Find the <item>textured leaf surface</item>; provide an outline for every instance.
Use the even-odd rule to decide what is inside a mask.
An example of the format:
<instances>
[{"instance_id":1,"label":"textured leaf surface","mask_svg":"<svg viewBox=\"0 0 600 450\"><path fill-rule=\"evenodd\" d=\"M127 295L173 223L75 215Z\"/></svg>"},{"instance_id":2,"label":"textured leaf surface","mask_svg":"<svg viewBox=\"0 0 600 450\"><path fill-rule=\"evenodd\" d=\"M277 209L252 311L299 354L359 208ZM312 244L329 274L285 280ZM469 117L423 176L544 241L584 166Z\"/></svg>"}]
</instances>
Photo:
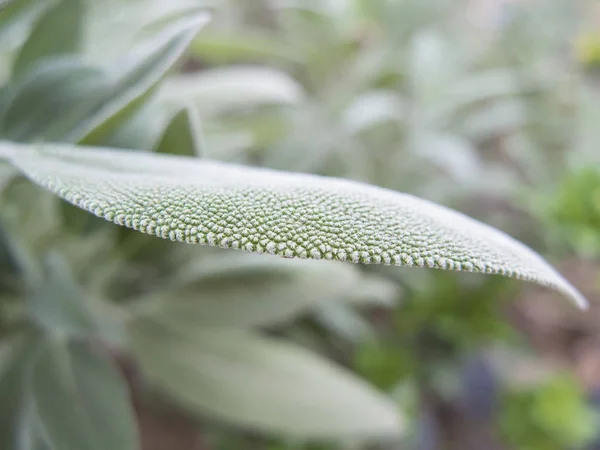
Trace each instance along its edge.
<instances>
[{"instance_id":1,"label":"textured leaf surface","mask_svg":"<svg viewBox=\"0 0 600 450\"><path fill-rule=\"evenodd\" d=\"M154 323L137 322L132 329L134 349L144 373L156 388L170 395L173 399L193 412L214 417L220 420L246 428L291 437L311 438L362 437L398 434L402 429L402 417L396 407L388 398L345 370L297 346L260 336L256 333L230 330L208 330L196 327L184 330L163 328Z\"/></svg>"},{"instance_id":2,"label":"textured leaf surface","mask_svg":"<svg viewBox=\"0 0 600 450\"><path fill-rule=\"evenodd\" d=\"M0 143L0 156L6 156L31 179L76 205L112 222L167 239L294 257L424 267L496 274L535 282L558 289L581 305L586 303L582 295L535 252L500 231L446 208L412 196L352 181L239 166L184 157L88 148L84 152L70 146L27 147L9 143Z\"/></svg>"}]
</instances>

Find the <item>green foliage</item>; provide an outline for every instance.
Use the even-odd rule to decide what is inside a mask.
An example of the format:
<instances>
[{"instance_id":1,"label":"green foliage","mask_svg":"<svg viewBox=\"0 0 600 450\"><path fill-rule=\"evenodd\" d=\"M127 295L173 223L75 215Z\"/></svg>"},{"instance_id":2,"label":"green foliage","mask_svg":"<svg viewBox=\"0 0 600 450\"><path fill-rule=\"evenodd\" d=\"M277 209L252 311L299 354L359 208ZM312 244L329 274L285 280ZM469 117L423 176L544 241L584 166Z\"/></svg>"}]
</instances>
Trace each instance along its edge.
<instances>
[{"instance_id":1,"label":"green foliage","mask_svg":"<svg viewBox=\"0 0 600 450\"><path fill-rule=\"evenodd\" d=\"M572 377L564 375L558 375L532 388L522 388L513 390L506 395L504 400L505 404L500 420L500 428L509 441L522 450L561 449L579 446L594 437L597 420L596 416L585 403L582 392Z\"/></svg>"},{"instance_id":2,"label":"green foliage","mask_svg":"<svg viewBox=\"0 0 600 450\"><path fill-rule=\"evenodd\" d=\"M479 30L456 2L365 0L297 2L162 0L51 1L11 0L0 5L0 324L0 448L5 449L140 449L145 403L132 408L130 388L145 399L152 393L190 418L209 448L242 449L417 448L420 435L438 436L449 447L464 448L443 430L448 412L425 410L431 397L455 406L463 395L488 395L469 385L463 393L463 363L479 353L496 363L495 349L520 343L502 313L520 285L501 277L384 267L388 264L502 274L553 286L583 304L581 294L520 240L556 259L546 244L552 238L573 243L577 254L598 255L598 174L585 166L594 160L597 136L592 42L579 42L579 62L565 62L564 53L579 22L568 0L541 6L537 15L518 5L494 25ZM510 446L531 449L576 447L592 437L593 419L574 380L558 377L527 390L503 389L496 425ZM155 237L251 250L255 253L184 245ZM123 362L139 366L141 377L125 381ZM557 187L572 147L573 170ZM447 205L478 218L480 222L437 205ZM584 65L585 77L564 77ZM327 259L372 263L353 266ZM418 418L425 414L435 418L429 426Z\"/></svg>"}]
</instances>

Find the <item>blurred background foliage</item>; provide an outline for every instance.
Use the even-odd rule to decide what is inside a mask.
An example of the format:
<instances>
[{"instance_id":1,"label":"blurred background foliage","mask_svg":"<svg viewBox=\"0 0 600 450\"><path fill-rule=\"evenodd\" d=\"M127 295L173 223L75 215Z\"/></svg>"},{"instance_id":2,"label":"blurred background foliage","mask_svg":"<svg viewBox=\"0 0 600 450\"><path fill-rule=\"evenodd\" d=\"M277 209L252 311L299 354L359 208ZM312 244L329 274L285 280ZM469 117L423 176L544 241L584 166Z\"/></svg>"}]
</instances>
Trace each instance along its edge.
<instances>
[{"instance_id":1,"label":"blurred background foliage","mask_svg":"<svg viewBox=\"0 0 600 450\"><path fill-rule=\"evenodd\" d=\"M444 204L498 227L535 248L557 265L591 300L591 310L581 313L542 289L494 277L409 269L289 260L171 243L110 225L65 204L0 166L0 338L0 446L4 449L285 450L388 449L592 450L600 447L600 264L600 4L592 0L61 0L4 0L0 7L0 137L21 142L58 141L145 151L175 153L252 165L350 178L410 193ZM208 10L213 19L196 33ZM404 426L398 430L395 412L403 416Z\"/></svg>"}]
</instances>

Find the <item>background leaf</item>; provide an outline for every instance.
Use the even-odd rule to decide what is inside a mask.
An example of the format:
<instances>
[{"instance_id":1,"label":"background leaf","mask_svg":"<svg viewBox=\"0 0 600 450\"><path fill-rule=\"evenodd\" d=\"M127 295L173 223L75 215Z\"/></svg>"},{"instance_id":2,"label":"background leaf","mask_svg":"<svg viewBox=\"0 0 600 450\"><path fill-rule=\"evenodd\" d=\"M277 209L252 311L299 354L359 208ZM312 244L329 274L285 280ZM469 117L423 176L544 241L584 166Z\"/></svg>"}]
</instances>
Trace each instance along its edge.
<instances>
[{"instance_id":1,"label":"background leaf","mask_svg":"<svg viewBox=\"0 0 600 450\"><path fill-rule=\"evenodd\" d=\"M189 156L202 156L203 150L203 141L202 132L200 128L200 120L198 112L193 105L188 105L175 114L167 125L156 147L156 152L161 153L168 153Z\"/></svg>"},{"instance_id":2,"label":"background leaf","mask_svg":"<svg viewBox=\"0 0 600 450\"><path fill-rule=\"evenodd\" d=\"M32 390L33 402L44 435L54 448L65 450L95 449L100 450L113 449L134 450L139 448L135 421L128 397L126 385L114 367L94 350L82 343L55 341L49 341L39 355L34 366L32 378Z\"/></svg>"},{"instance_id":3,"label":"background leaf","mask_svg":"<svg viewBox=\"0 0 600 450\"><path fill-rule=\"evenodd\" d=\"M70 135L69 140L88 145L100 142L104 139L125 119L129 117L143 105L158 83L179 59L201 27L207 22L209 17L205 12L186 17L169 26L166 30L133 52L133 56L128 56L113 67L110 75L116 79L111 98L103 107L89 118L86 123Z\"/></svg>"},{"instance_id":4,"label":"background leaf","mask_svg":"<svg viewBox=\"0 0 600 450\"><path fill-rule=\"evenodd\" d=\"M74 53L80 48L83 35L82 28L85 10L82 0L60 0L57 4L46 11L36 23L30 36L20 51L14 63L13 76L16 77L22 74L45 58Z\"/></svg>"},{"instance_id":5,"label":"background leaf","mask_svg":"<svg viewBox=\"0 0 600 450\"><path fill-rule=\"evenodd\" d=\"M277 325L323 303L341 301L369 304L371 302L392 302L398 290L392 288L382 280L370 279L369 289L363 289L367 278L357 269L351 265L333 264L321 261L284 260L266 255L258 255L224 251L221 255L210 252L210 260L196 268L186 266L178 275L179 282L165 288L164 292L154 291L146 298L138 300L137 307L134 311L147 317L160 317L160 321L176 327L188 328L203 327L231 327L240 328L252 326Z\"/></svg>"},{"instance_id":6,"label":"background leaf","mask_svg":"<svg viewBox=\"0 0 600 450\"><path fill-rule=\"evenodd\" d=\"M191 333L182 333L145 322L136 322L132 329L135 352L148 379L162 392L166 392L185 407L202 415L208 415L242 427L290 437L308 438L361 437L398 434L402 427L402 419L395 406L365 383L330 363L298 347L268 339L248 332L221 330L204 330L197 328Z\"/></svg>"}]
</instances>

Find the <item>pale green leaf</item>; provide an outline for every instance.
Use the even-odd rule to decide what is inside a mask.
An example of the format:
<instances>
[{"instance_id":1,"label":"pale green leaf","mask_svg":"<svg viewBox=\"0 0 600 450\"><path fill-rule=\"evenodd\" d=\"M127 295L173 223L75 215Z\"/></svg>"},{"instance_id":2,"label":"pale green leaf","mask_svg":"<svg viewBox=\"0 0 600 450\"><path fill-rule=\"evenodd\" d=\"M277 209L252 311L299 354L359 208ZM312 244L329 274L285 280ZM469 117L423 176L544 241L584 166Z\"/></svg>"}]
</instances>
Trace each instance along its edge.
<instances>
[{"instance_id":1,"label":"pale green leaf","mask_svg":"<svg viewBox=\"0 0 600 450\"><path fill-rule=\"evenodd\" d=\"M231 32L225 33L217 31L210 33L206 33L194 40L190 47L190 53L201 58L205 61L217 64L230 63L238 63L242 60L255 60L274 59L286 61L297 62L293 52L280 42L278 42L276 37L262 34L235 34Z\"/></svg>"},{"instance_id":2,"label":"pale green leaf","mask_svg":"<svg viewBox=\"0 0 600 450\"><path fill-rule=\"evenodd\" d=\"M112 68L111 75L116 81L113 87L112 96L107 102L80 127L71 134L69 140L90 145L106 139L124 120L132 116L147 100L167 72L175 65L199 30L208 21L209 15L202 13L179 20L149 42L147 42Z\"/></svg>"},{"instance_id":3,"label":"pale green leaf","mask_svg":"<svg viewBox=\"0 0 600 450\"><path fill-rule=\"evenodd\" d=\"M169 107L178 107L191 101L196 105L202 117L228 111L233 109L271 105L291 104L299 102L303 98L304 93L300 85L288 75L278 70L262 67L239 66L230 68L220 68L182 75L166 80L158 94L158 101Z\"/></svg>"},{"instance_id":4,"label":"pale green leaf","mask_svg":"<svg viewBox=\"0 0 600 450\"><path fill-rule=\"evenodd\" d=\"M43 277L34 288L27 301L30 316L34 320L49 333L60 333L79 337L100 336L104 330L114 332L107 314L102 314L103 309L96 307L92 301L75 280L65 260L61 255L54 253L49 253L43 261Z\"/></svg>"},{"instance_id":5,"label":"pale green leaf","mask_svg":"<svg viewBox=\"0 0 600 450\"><path fill-rule=\"evenodd\" d=\"M98 108L109 94L112 87L109 79L101 69L90 65L78 59L61 57L41 63L23 77L17 79L6 100L0 131L5 137L15 141L50 140L64 140L67 135L87 120L86 117Z\"/></svg>"},{"instance_id":6,"label":"pale green leaf","mask_svg":"<svg viewBox=\"0 0 600 450\"><path fill-rule=\"evenodd\" d=\"M54 449L67 450L105 450L109 449L134 450L139 448L137 430L125 383L115 368L95 350L82 343L52 341L47 343L38 356L33 367L31 386L33 404L39 420L43 435L51 444Z\"/></svg>"},{"instance_id":7,"label":"pale green leaf","mask_svg":"<svg viewBox=\"0 0 600 450\"><path fill-rule=\"evenodd\" d=\"M140 300L135 311L146 316L160 317L161 322L177 327L193 328L198 326L211 327L242 327L272 325L291 319L324 302L349 301L358 303L381 302L390 302L398 292L383 282L377 284L374 280L363 276L359 270L351 265L333 264L324 261L286 260L268 255L261 255L223 251L205 258L197 267L184 267L179 275L179 279L163 290L153 292L147 297ZM365 282L375 292L366 292L362 287Z\"/></svg>"},{"instance_id":8,"label":"pale green leaf","mask_svg":"<svg viewBox=\"0 0 600 450\"><path fill-rule=\"evenodd\" d=\"M28 334L16 340L5 341L0 349L0 447L4 450L27 450L26 442L29 438L29 432L23 428L27 413L27 388L31 366L41 342L38 335Z\"/></svg>"},{"instance_id":9,"label":"pale green leaf","mask_svg":"<svg viewBox=\"0 0 600 450\"><path fill-rule=\"evenodd\" d=\"M190 104L175 114L168 123L159 141L156 146L156 152L161 153L165 153L176 154L184 156L202 156L204 144L200 127L200 118L194 105Z\"/></svg>"},{"instance_id":10,"label":"pale green leaf","mask_svg":"<svg viewBox=\"0 0 600 450\"><path fill-rule=\"evenodd\" d=\"M28 177L74 204L112 222L167 239L294 257L433 268L495 274L531 281L557 289L581 305L587 304L583 296L535 252L502 232L444 207L406 194L347 180L247 167L184 157L88 148L84 151L65 145L31 147L5 142L0 144L0 155L7 158Z\"/></svg>"},{"instance_id":11,"label":"pale green leaf","mask_svg":"<svg viewBox=\"0 0 600 450\"><path fill-rule=\"evenodd\" d=\"M245 428L288 437L314 438L365 437L398 434L402 428L402 419L395 406L365 382L327 361L299 347L265 338L250 332L226 330L204 330L198 327L185 334L145 322L137 322L131 330L135 353L147 378L157 388L191 411Z\"/></svg>"},{"instance_id":12,"label":"pale green leaf","mask_svg":"<svg viewBox=\"0 0 600 450\"><path fill-rule=\"evenodd\" d=\"M44 58L76 53L81 44L82 36L82 24L84 20L85 5L82 0L60 0L57 4L46 11L35 24L29 37L17 56L13 69L13 77L20 76Z\"/></svg>"}]
</instances>

